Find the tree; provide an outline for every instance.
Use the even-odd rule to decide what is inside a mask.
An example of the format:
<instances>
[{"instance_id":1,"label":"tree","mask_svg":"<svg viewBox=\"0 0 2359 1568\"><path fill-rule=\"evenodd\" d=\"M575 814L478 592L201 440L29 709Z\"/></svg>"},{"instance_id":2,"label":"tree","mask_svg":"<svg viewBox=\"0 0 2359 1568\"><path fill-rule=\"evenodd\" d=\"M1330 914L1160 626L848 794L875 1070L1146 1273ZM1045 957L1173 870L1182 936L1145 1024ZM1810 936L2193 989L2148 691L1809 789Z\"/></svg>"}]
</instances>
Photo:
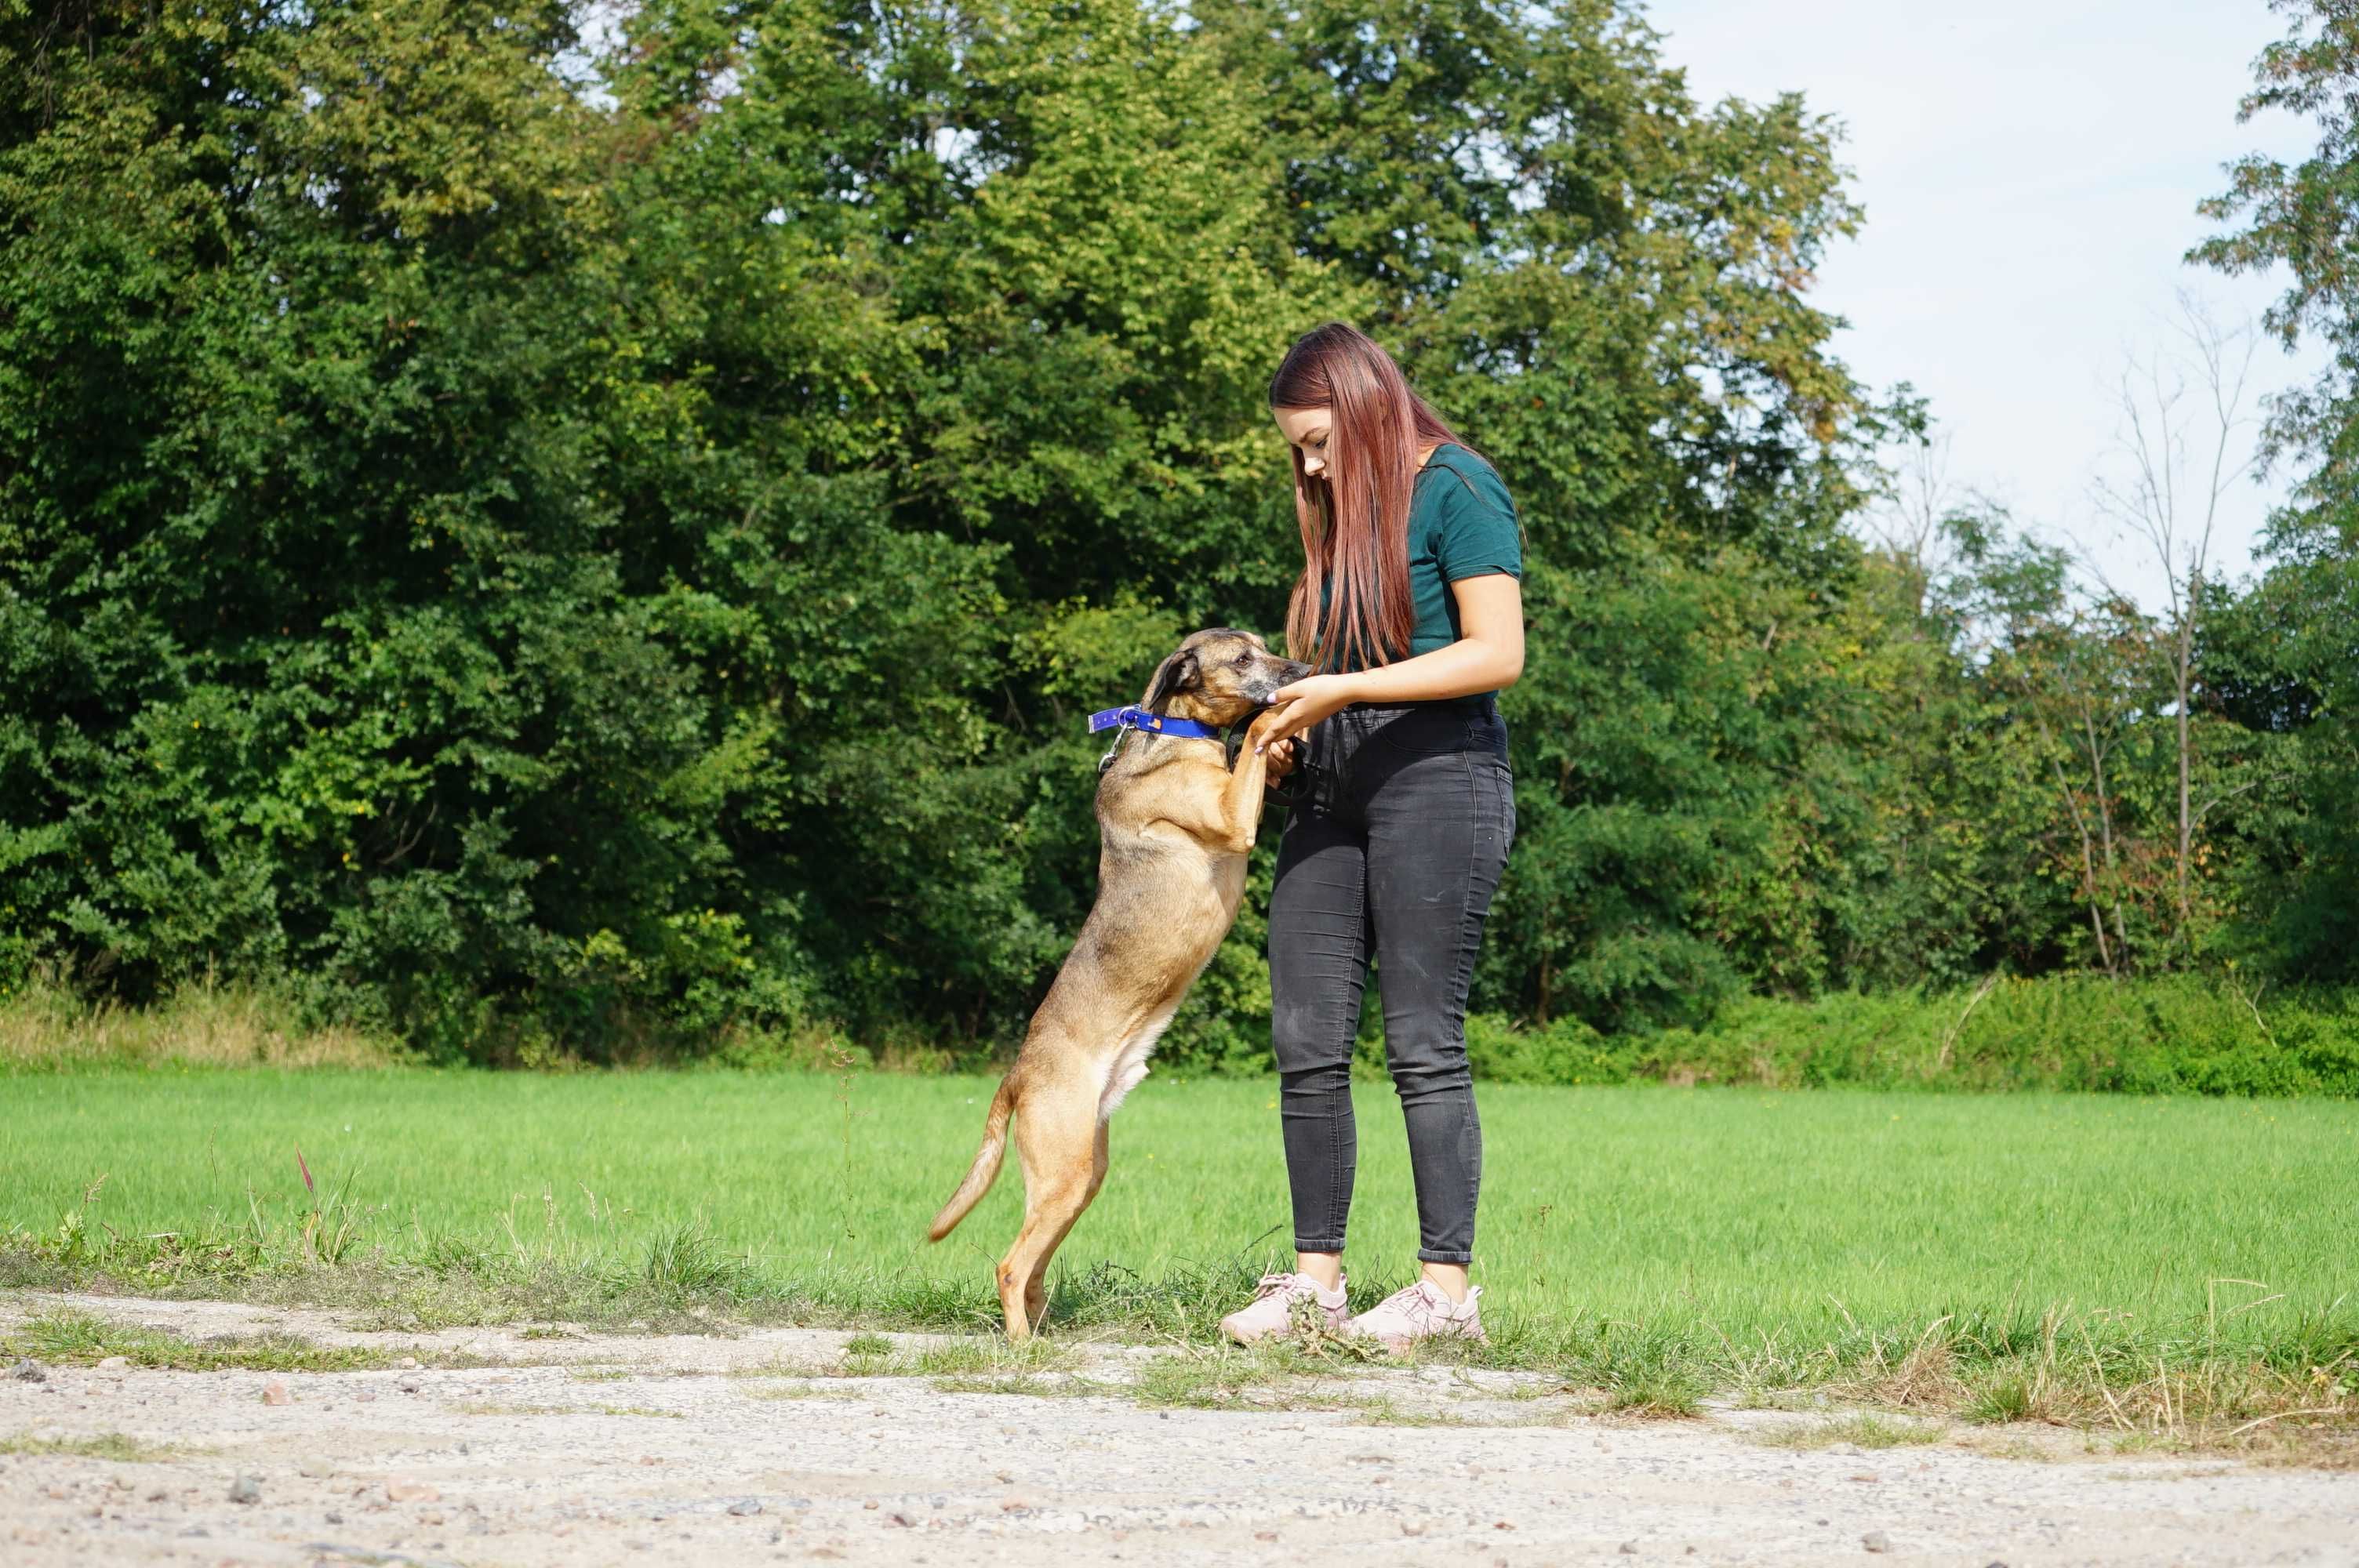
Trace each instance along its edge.
<instances>
[{"instance_id":1,"label":"tree","mask_svg":"<svg viewBox=\"0 0 2359 1568\"><path fill-rule=\"evenodd\" d=\"M1274 625L1299 561L1266 380L1292 335L1332 315L1369 325L1507 471L1531 534L1530 601L1559 645L1638 674L1583 607L1655 558L1731 563L1806 606L1852 571L1844 442L1860 402L1804 292L1817 249L1853 222L1828 129L1794 101L1698 108L1632 12L1607 4L1180 8L1136 0L1020 0L984 8L825 0L657 0L634 9L585 78L581 5L108 4L0 12L0 962L54 961L132 997L210 968L303 986L321 1008L369 1013L439 1050L508 1057L841 1018L870 1035L989 1043L1019 1027L1084 908L1095 849L1083 711L1131 694L1179 632L1209 622ZM1223 1061L1258 1050L1258 930L1244 920L1170 1046ZM1537 681L1517 688L1519 764L1538 793L1580 715ZM1531 996L1541 952L1506 941L1494 994ZM1605 777L1559 810L1646 798L1656 782ZM1714 864L1688 854L1669 908L1697 910ZM1721 594L1711 645L1759 639Z\"/></svg>"},{"instance_id":2,"label":"tree","mask_svg":"<svg viewBox=\"0 0 2359 1568\"><path fill-rule=\"evenodd\" d=\"M2199 680L2197 653L2203 619L2222 591L2212 574L2214 539L2223 503L2255 473L2257 458L2246 433L2253 422L2247 411L2256 338L2248 328L2222 328L2194 297L2181 294L2173 345L2126 363L2117 376L2117 463L2092 486L2096 507L2117 529L2138 539L2161 574L2166 597L2157 635L2147 643L2167 667L2174 741L2176 799L2174 842L2175 917L2171 941L2182 959L2193 954L2197 940L2190 891L2198 831L2212 810L2255 784L2253 779L2221 784L2198 802ZM2106 585L2110 598L2126 604L2129 597L2108 578L2103 557L2091 555L2083 562Z\"/></svg>"},{"instance_id":3,"label":"tree","mask_svg":"<svg viewBox=\"0 0 2359 1568\"><path fill-rule=\"evenodd\" d=\"M2241 717L2248 726L2291 738L2292 777L2271 832L2245 871L2246 892L2272 957L2294 972L2324 979L2359 976L2359 4L2352 0L2272 0L2291 27L2255 62L2256 86L2239 104L2240 121L2274 109L2308 117L2319 130L2316 148L2296 164L2256 153L2231 165L2229 189L2201 204L2204 216L2238 225L2191 248L2189 258L2235 274L2285 265L2291 279L2263 321L2288 347L2307 335L2325 344L2329 359L2310 385L2274 399L2267 432L2268 456L2299 466L2295 500L2273 517L2265 545L2270 565L2230 640Z\"/></svg>"}]
</instances>

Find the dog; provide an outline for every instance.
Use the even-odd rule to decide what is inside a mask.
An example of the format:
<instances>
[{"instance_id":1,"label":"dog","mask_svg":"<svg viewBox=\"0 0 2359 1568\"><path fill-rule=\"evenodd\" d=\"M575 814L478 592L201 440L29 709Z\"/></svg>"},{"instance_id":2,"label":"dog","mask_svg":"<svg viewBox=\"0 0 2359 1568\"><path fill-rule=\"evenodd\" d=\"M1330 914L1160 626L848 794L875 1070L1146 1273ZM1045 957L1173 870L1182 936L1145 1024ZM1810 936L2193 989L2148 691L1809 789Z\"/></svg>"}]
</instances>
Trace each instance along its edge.
<instances>
[{"instance_id":1,"label":"dog","mask_svg":"<svg viewBox=\"0 0 2359 1568\"><path fill-rule=\"evenodd\" d=\"M1234 921L1264 804L1267 757L1251 747L1275 720L1268 706L1276 690L1311 673L1308 665L1274 655L1255 633L1224 627L1196 632L1158 665L1138 707L1149 714L1225 728L1255 716L1233 766L1223 737L1159 733L1142 721L1138 736L1121 735L1103 769L1094 804L1101 838L1099 894L990 1105L981 1146L962 1184L932 1221L929 1239L939 1243L987 1193L1001 1168L1011 1119L1025 1184L1025 1221L995 1271L1008 1339L1028 1339L1046 1310L1045 1279L1051 1257L1098 1192L1108 1171L1108 1121L1122 1100L1147 1075L1154 1044Z\"/></svg>"}]
</instances>

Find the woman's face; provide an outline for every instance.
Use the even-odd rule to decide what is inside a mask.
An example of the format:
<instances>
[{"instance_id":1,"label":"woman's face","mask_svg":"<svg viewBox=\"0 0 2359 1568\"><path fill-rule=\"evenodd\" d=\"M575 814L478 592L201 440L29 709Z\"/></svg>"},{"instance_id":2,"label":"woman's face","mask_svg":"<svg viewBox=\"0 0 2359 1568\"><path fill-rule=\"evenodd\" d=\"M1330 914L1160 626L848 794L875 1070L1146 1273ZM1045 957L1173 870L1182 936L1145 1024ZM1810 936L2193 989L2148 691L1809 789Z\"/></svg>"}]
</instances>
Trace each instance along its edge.
<instances>
[{"instance_id":1,"label":"woman's face","mask_svg":"<svg viewBox=\"0 0 2359 1568\"><path fill-rule=\"evenodd\" d=\"M1323 476L1327 468L1332 420L1330 408L1322 406L1304 408L1275 408L1273 414L1278 427L1288 442L1300 452L1305 474L1314 477Z\"/></svg>"}]
</instances>

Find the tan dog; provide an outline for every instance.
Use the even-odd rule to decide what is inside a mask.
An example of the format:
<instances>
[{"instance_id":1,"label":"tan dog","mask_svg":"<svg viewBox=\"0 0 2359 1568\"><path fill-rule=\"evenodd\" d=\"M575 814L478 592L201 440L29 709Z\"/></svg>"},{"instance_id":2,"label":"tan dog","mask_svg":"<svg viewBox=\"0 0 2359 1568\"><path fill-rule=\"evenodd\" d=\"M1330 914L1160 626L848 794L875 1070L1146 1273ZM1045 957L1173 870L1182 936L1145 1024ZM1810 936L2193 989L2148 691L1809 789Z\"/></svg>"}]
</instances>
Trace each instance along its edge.
<instances>
[{"instance_id":1,"label":"tan dog","mask_svg":"<svg viewBox=\"0 0 2359 1568\"><path fill-rule=\"evenodd\" d=\"M1222 739L1148 733L1124 736L1097 788L1095 812L1101 829L1100 892L991 1104L980 1150L965 1180L931 1223L930 1240L940 1241L987 1192L1001 1166L1011 1116L1026 1188L1025 1224L995 1275L1010 1339L1028 1338L1045 1308L1045 1278L1052 1255L1101 1187L1108 1167L1107 1121L1125 1096L1145 1076L1155 1043L1234 921L1263 806L1267 758L1249 744L1271 721L1264 711L1230 768ZM1219 627L1192 634L1158 668L1140 706L1158 714L1226 727L1267 706L1274 691L1310 673L1308 666L1273 655L1254 633Z\"/></svg>"}]
</instances>

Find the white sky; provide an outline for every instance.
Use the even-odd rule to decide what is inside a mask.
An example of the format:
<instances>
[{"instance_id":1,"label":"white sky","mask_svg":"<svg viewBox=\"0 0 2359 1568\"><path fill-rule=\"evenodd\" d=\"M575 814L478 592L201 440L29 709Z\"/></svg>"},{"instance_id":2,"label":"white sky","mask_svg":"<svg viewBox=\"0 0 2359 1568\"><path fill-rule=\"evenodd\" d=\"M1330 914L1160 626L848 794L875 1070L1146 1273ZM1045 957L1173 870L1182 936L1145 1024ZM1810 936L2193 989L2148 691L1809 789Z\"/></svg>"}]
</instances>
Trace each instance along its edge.
<instances>
[{"instance_id":1,"label":"white sky","mask_svg":"<svg viewBox=\"0 0 2359 1568\"><path fill-rule=\"evenodd\" d=\"M1790 88L1845 123L1852 191L1866 211L1861 235L1831 249L1814 299L1851 321L1835 351L1871 388L1912 381L1951 437L1950 480L1990 493L2046 538L2078 541L2111 579L2156 609L2164 579L2149 551L2105 522L2090 498L2092 481L2115 460L2117 378L2126 351L2149 354L2169 341L2180 288L2192 289L2228 325L2254 317L2280 291L2284 275L2233 278L2179 259L2216 227L2194 212L2198 200L2226 189L2222 165L2252 149L2297 157L2317 139L2306 124L2283 114L2235 122L2254 57L2286 28L2263 0L1651 0L1649 16L1700 100L1765 99ZM2247 568L2247 546L2283 481L2240 486L2222 510L2214 560L2234 571ZM2299 379L2319 356L2290 358L2266 342L2253 366L2262 390Z\"/></svg>"}]
</instances>

